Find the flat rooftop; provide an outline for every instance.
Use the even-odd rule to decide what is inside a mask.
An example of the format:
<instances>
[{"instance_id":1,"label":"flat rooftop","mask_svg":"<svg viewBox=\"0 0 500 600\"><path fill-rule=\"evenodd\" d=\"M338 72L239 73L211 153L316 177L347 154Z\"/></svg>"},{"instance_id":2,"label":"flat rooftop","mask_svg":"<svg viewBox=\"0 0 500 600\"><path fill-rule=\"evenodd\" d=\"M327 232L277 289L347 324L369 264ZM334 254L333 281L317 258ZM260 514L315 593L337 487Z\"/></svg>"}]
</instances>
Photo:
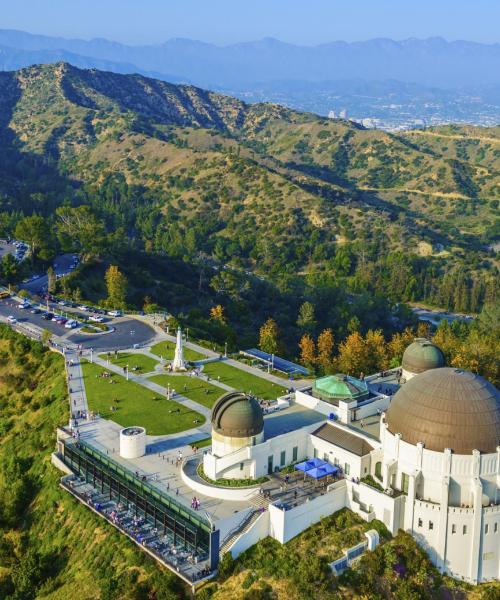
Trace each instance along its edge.
<instances>
[{"instance_id":1,"label":"flat rooftop","mask_svg":"<svg viewBox=\"0 0 500 600\"><path fill-rule=\"evenodd\" d=\"M298 430L306 426L326 420L325 415L313 410L295 404L286 409L269 414L264 417L264 434L266 440L292 431Z\"/></svg>"},{"instance_id":2,"label":"flat rooftop","mask_svg":"<svg viewBox=\"0 0 500 600\"><path fill-rule=\"evenodd\" d=\"M196 441L207 437L207 433L186 432L167 436L147 436L148 454L135 459L123 459L119 453L119 433L122 427L112 421L104 419L97 420L80 425L80 438L84 441L105 454L128 470L133 473L137 472L141 477L146 476L148 483L169 496L190 509L193 495L201 501L200 511L204 514L205 510L214 522L228 517L253 505L249 501L241 502L222 500L201 495L195 492L182 481L180 467L175 463L180 450L184 458L193 455L191 447Z\"/></svg>"}]
</instances>

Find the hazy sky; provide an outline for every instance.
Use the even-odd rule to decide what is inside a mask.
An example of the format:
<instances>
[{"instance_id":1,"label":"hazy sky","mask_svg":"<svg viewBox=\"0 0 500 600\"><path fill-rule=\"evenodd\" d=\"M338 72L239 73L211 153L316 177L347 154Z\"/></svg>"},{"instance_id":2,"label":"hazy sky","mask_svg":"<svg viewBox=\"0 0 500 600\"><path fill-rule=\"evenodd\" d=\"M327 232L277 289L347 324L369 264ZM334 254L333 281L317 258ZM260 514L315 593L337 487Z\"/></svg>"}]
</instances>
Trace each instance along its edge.
<instances>
[{"instance_id":1,"label":"hazy sky","mask_svg":"<svg viewBox=\"0 0 500 600\"><path fill-rule=\"evenodd\" d=\"M186 37L222 44L259 39L268 36L299 44L313 44L337 40L355 41L378 37L403 38L441 36L449 40L464 39L489 43L500 42L500 0L0 0L0 28L18 29L41 34L86 38L103 37L131 44L156 43L175 37Z\"/></svg>"}]
</instances>

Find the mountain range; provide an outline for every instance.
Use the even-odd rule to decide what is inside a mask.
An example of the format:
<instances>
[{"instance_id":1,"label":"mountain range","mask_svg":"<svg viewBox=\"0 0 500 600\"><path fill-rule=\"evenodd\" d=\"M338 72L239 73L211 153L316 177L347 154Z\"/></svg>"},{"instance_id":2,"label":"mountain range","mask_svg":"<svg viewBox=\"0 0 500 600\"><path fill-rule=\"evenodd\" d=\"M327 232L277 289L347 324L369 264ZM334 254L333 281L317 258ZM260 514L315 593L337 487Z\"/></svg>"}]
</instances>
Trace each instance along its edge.
<instances>
[{"instance_id":1,"label":"mountain range","mask_svg":"<svg viewBox=\"0 0 500 600\"><path fill-rule=\"evenodd\" d=\"M441 38L403 40L375 39L363 42L348 43L340 41L316 46L300 46L269 38L258 41L221 46L185 39L173 39L158 45L129 46L103 39L85 40L57 38L9 30L0 30L0 45L13 49L35 52L48 52L46 62L53 62L51 52L64 51L90 59L110 62L153 73L175 76L205 87L233 86L255 82L281 80L322 81L346 79L385 80L392 79L424 85L448 88L494 84L500 84L500 44L489 45L464 41L448 42ZM35 59L40 63L41 53Z\"/></svg>"}]
</instances>

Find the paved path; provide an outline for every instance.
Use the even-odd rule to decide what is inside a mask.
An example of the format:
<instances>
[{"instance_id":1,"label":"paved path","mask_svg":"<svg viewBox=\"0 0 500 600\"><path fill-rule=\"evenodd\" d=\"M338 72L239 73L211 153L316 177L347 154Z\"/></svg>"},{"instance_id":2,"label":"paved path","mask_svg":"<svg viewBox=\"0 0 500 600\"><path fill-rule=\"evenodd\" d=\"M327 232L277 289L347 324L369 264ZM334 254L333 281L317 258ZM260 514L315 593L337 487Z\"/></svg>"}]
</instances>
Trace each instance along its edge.
<instances>
[{"instance_id":1,"label":"paved path","mask_svg":"<svg viewBox=\"0 0 500 600\"><path fill-rule=\"evenodd\" d=\"M74 414L80 411L87 414L89 410L83 378L83 374L80 362L76 352L73 350L68 350L65 352L66 368L70 406L70 414Z\"/></svg>"}]
</instances>

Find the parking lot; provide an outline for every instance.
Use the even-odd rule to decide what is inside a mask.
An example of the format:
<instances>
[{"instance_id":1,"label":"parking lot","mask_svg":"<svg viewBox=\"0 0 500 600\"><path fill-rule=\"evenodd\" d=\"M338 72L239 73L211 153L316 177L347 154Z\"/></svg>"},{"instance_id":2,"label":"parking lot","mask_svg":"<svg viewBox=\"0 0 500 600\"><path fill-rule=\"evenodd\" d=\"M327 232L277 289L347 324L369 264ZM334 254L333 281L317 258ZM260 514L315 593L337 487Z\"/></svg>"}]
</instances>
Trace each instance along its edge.
<instances>
[{"instance_id":1,"label":"parking lot","mask_svg":"<svg viewBox=\"0 0 500 600\"><path fill-rule=\"evenodd\" d=\"M82 333L77 329L71 330L53 321L43 320L42 313L32 314L29 309L23 309L19 307L19 302L10 297L6 299L0 299L0 315L6 318L12 316L19 322L25 324L32 324L42 329L46 329L58 336L64 336L67 340L76 344L80 344L85 348L93 348L100 351L131 348L135 343L141 345L155 338L155 332L149 325L132 317L120 317L116 318L106 317L106 324L113 330L106 333ZM84 313L75 309L67 309L67 307L59 307L58 314L62 311L76 319L81 319ZM49 310L53 306L58 306L50 303Z\"/></svg>"}]
</instances>

